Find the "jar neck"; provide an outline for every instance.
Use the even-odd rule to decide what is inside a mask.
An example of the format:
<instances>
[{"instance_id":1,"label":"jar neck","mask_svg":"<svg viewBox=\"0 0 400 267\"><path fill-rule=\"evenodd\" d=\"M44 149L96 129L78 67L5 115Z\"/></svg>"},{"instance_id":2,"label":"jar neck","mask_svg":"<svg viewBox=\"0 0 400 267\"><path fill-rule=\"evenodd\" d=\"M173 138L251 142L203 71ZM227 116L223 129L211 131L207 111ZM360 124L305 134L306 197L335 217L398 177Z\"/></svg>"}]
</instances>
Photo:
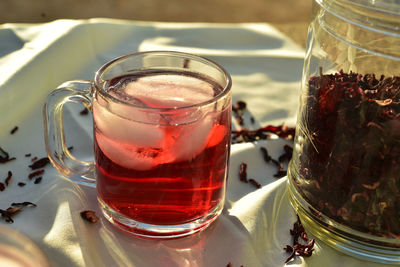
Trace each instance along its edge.
<instances>
[{"instance_id":1,"label":"jar neck","mask_svg":"<svg viewBox=\"0 0 400 267\"><path fill-rule=\"evenodd\" d=\"M323 9L335 16L347 22L358 26L370 31L374 31L388 35L396 36L400 39L400 2L391 0L315 0Z\"/></svg>"},{"instance_id":2,"label":"jar neck","mask_svg":"<svg viewBox=\"0 0 400 267\"><path fill-rule=\"evenodd\" d=\"M339 42L360 51L395 61L400 61L400 12L396 13L400 8L399 2L384 6L383 3L387 3L391 0L351 0L315 0L314 7L314 20L311 22L314 26L314 31L322 31L333 37Z\"/></svg>"}]
</instances>

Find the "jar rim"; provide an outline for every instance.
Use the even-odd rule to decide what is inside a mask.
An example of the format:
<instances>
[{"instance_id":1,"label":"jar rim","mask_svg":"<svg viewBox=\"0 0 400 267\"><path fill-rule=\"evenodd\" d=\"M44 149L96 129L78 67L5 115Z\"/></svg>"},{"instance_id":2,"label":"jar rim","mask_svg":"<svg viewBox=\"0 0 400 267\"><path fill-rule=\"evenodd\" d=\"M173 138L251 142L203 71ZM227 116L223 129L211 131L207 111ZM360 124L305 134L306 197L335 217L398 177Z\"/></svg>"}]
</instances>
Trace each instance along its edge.
<instances>
[{"instance_id":1,"label":"jar rim","mask_svg":"<svg viewBox=\"0 0 400 267\"><path fill-rule=\"evenodd\" d=\"M368 29L395 36L400 38L400 1L394 0L315 0L320 6L337 17L340 17L351 23L359 25Z\"/></svg>"},{"instance_id":2,"label":"jar rim","mask_svg":"<svg viewBox=\"0 0 400 267\"><path fill-rule=\"evenodd\" d=\"M373 11L378 11L384 13L391 14L395 16L400 16L400 2L395 0L339 0L339 2L343 2L364 8Z\"/></svg>"}]
</instances>

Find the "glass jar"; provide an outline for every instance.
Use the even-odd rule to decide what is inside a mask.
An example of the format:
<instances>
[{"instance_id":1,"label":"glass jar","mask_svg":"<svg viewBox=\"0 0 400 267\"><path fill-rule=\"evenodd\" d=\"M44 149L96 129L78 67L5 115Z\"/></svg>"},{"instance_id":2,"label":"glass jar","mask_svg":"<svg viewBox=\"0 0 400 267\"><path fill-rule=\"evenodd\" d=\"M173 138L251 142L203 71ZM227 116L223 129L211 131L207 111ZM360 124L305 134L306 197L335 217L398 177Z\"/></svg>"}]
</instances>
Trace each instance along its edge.
<instances>
[{"instance_id":1,"label":"glass jar","mask_svg":"<svg viewBox=\"0 0 400 267\"><path fill-rule=\"evenodd\" d=\"M293 157L288 170L288 183L290 200L306 229L315 236L333 247L353 256L378 262L400 264L400 0L315 0L313 4L312 19L310 25L305 59Z\"/></svg>"}]
</instances>

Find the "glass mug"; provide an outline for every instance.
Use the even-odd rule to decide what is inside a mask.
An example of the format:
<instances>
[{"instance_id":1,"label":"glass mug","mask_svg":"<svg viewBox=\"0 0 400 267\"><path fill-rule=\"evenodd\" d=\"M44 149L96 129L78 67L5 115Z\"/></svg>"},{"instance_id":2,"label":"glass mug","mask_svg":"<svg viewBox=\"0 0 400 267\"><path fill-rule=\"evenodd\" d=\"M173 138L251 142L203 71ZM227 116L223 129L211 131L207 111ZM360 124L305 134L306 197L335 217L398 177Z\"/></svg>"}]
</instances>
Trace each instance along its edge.
<instances>
[{"instance_id":1,"label":"glass mug","mask_svg":"<svg viewBox=\"0 0 400 267\"><path fill-rule=\"evenodd\" d=\"M176 238L192 234L203 229L216 219L223 209L228 171L230 148L231 116L231 79L229 74L219 65L205 58L185 53L165 51L152 51L135 53L117 58L101 67L96 73L93 81L72 81L63 84L49 95L44 107L45 139L47 152L51 162L60 173L77 183L96 186L98 199L104 216L114 225L137 236L158 239ZM94 162L80 161L70 154L65 143L62 114L63 104L71 101L80 102L93 112L94 147Z\"/></svg>"},{"instance_id":2,"label":"glass mug","mask_svg":"<svg viewBox=\"0 0 400 267\"><path fill-rule=\"evenodd\" d=\"M312 19L310 24L306 54L303 71L300 106L297 123L293 157L288 170L289 197L307 231L334 248L353 256L371 261L395 264L400 264L400 85L400 2L391 0L314 0L313 5Z\"/></svg>"}]
</instances>

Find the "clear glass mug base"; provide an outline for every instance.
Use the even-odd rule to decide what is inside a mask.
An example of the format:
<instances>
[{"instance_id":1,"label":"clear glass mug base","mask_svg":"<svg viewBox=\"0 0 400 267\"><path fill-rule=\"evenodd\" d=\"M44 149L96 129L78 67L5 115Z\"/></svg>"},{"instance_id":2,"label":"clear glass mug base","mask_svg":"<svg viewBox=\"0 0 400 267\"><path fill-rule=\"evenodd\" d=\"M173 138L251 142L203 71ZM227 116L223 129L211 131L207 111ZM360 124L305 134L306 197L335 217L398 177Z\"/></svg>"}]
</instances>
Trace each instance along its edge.
<instances>
[{"instance_id":1,"label":"clear glass mug base","mask_svg":"<svg viewBox=\"0 0 400 267\"><path fill-rule=\"evenodd\" d=\"M100 198L97 198L104 216L110 223L119 229L132 235L138 237L148 239L164 240L182 238L199 232L205 229L214 221L218 218L222 211L224 206L224 201L221 201L219 205L209 212L200 218L184 224L174 225L158 225L148 224L136 221L115 211L111 208Z\"/></svg>"},{"instance_id":2,"label":"clear glass mug base","mask_svg":"<svg viewBox=\"0 0 400 267\"><path fill-rule=\"evenodd\" d=\"M360 259L378 263L392 264L396 265L400 265L400 243L384 245L386 239L371 236L342 225L319 213L309 205L307 203L297 190L292 181L293 173L288 169L288 193L290 202L295 211L298 215L306 231L314 236L321 241L333 248L346 254Z\"/></svg>"}]
</instances>

